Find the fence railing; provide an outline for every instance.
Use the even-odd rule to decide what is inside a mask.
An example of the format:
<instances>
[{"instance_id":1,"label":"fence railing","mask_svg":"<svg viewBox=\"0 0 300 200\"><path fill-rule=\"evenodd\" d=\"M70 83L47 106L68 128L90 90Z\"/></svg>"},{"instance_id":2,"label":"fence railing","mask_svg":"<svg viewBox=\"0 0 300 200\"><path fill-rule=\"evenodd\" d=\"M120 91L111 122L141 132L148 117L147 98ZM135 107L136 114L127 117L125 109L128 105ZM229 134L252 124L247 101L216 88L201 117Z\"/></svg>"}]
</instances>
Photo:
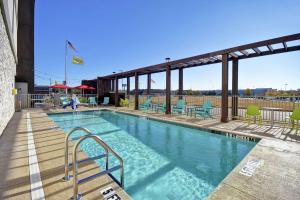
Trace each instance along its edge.
<instances>
[{"instance_id":1,"label":"fence railing","mask_svg":"<svg viewBox=\"0 0 300 200\"><path fill-rule=\"evenodd\" d=\"M272 120L275 122L282 122L286 121L286 118L290 116L292 112L295 108L300 108L300 96L279 96L275 97L261 96L228 96L228 108L229 116L231 116L232 101L233 97L237 97L238 111L238 118L243 118L246 112L247 106L251 105L255 105L259 107L261 111L262 115L262 119L268 121ZM209 101L212 103L213 107L211 114L215 116L220 116L221 112L221 96L211 96L177 95L171 95L171 106L176 105L176 103L179 99L183 99L186 103L187 107L198 106L203 106L204 102ZM151 97L153 104L164 104L166 97L165 95L139 95L139 104L142 104L147 98ZM130 102L134 105L134 95L129 95Z\"/></svg>"},{"instance_id":2,"label":"fence railing","mask_svg":"<svg viewBox=\"0 0 300 200\"><path fill-rule=\"evenodd\" d=\"M61 104L60 99L60 97L66 97L71 99L72 95L68 94L18 94L15 99L16 107L20 109L32 108L49 107L53 107L58 106ZM80 95L76 95L81 103L87 103L89 97L97 97L97 94L78 94Z\"/></svg>"}]
</instances>

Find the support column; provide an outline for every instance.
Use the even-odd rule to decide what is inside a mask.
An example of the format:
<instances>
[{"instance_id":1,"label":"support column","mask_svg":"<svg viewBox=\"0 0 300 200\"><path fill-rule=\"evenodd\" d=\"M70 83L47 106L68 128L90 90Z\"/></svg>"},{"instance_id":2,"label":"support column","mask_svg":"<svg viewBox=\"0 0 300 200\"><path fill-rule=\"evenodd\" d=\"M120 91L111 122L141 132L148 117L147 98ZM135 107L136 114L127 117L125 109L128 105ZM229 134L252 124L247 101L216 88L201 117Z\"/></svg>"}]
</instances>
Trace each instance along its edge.
<instances>
[{"instance_id":1,"label":"support column","mask_svg":"<svg viewBox=\"0 0 300 200\"><path fill-rule=\"evenodd\" d=\"M236 119L238 115L238 60L237 58L233 58L232 63L232 119Z\"/></svg>"},{"instance_id":2,"label":"support column","mask_svg":"<svg viewBox=\"0 0 300 200\"><path fill-rule=\"evenodd\" d=\"M113 79L111 80L112 84L112 90L110 91L115 91L115 80Z\"/></svg>"},{"instance_id":3,"label":"support column","mask_svg":"<svg viewBox=\"0 0 300 200\"><path fill-rule=\"evenodd\" d=\"M179 68L179 84L178 89L179 87L178 91L178 95L181 95L179 97L181 100L182 98L181 94L182 96L183 94L183 68Z\"/></svg>"},{"instance_id":4,"label":"support column","mask_svg":"<svg viewBox=\"0 0 300 200\"><path fill-rule=\"evenodd\" d=\"M151 93L151 74L149 74L151 73L147 74L147 95L150 95Z\"/></svg>"},{"instance_id":5,"label":"support column","mask_svg":"<svg viewBox=\"0 0 300 200\"><path fill-rule=\"evenodd\" d=\"M118 82L118 79L116 76L115 81L115 107L119 107L119 93L118 84L119 86Z\"/></svg>"},{"instance_id":6,"label":"support column","mask_svg":"<svg viewBox=\"0 0 300 200\"><path fill-rule=\"evenodd\" d=\"M126 84L127 88L127 94L129 97L130 93L130 77L127 77L127 86Z\"/></svg>"},{"instance_id":7,"label":"support column","mask_svg":"<svg viewBox=\"0 0 300 200\"><path fill-rule=\"evenodd\" d=\"M223 54L222 57L222 92L221 109L221 122L228 122L228 54Z\"/></svg>"},{"instance_id":8,"label":"support column","mask_svg":"<svg viewBox=\"0 0 300 200\"><path fill-rule=\"evenodd\" d=\"M166 114L170 114L171 112L171 66L169 65L167 65L166 70Z\"/></svg>"},{"instance_id":9,"label":"support column","mask_svg":"<svg viewBox=\"0 0 300 200\"><path fill-rule=\"evenodd\" d=\"M139 84L139 79L138 74L139 73L135 72L135 110L138 110L139 108L138 109L139 105L139 90L138 92L139 88L138 86Z\"/></svg>"}]
</instances>

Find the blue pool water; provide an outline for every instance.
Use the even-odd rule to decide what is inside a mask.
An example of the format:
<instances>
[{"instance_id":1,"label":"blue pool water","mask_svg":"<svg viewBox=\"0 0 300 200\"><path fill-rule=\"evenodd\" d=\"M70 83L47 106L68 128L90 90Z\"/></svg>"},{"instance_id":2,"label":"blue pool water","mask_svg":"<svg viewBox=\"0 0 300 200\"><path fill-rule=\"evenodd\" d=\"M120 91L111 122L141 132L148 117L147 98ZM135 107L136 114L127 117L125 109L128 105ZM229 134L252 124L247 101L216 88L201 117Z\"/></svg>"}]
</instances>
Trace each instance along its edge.
<instances>
[{"instance_id":1,"label":"blue pool water","mask_svg":"<svg viewBox=\"0 0 300 200\"><path fill-rule=\"evenodd\" d=\"M89 112L82 112L62 114L52 114L48 116L57 123L66 133L75 127L80 126L87 128L98 135L116 151L124 159L125 173L125 189L135 200L156 199L164 200L189 199L205 199L225 177L255 145L257 143L234 138L230 138L223 135L215 134L200 130L160 122L118 113L107 111L91 111ZM88 156L95 156L104 153L94 141L90 140L83 143L81 147ZM103 159L96 161L99 166L104 167ZM116 159L111 158L112 164L110 166L119 164ZM75 133L73 138L82 135L82 133ZM112 173L118 178L119 172Z\"/></svg>"}]
</instances>

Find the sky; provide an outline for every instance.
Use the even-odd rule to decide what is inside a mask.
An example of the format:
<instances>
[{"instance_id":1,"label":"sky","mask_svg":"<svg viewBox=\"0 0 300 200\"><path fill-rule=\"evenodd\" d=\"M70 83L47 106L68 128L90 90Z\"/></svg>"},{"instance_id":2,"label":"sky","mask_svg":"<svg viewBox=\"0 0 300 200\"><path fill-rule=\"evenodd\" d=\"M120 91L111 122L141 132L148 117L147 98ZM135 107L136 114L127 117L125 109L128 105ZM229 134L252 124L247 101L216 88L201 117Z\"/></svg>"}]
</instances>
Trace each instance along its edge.
<instances>
[{"instance_id":1,"label":"sky","mask_svg":"<svg viewBox=\"0 0 300 200\"><path fill-rule=\"evenodd\" d=\"M93 79L99 76L108 75L113 72L124 71L147 66L164 62L164 58L169 57L173 60L258 41L296 33L300 33L300 0L294 0L226 0L153 0L149 1L141 0L111 0L107 1L91 0L56 0L46 1L40 0L35 2L35 84L48 85L56 80L62 82L64 78L65 52L65 41L69 40L79 52L75 53L84 59L85 65L75 65L71 63L72 50L68 49L67 66L68 85L75 86L80 84L82 79ZM300 51L243 60L239 61L239 88L260 88L295 89L300 88ZM221 89L221 64L214 64L184 70L184 89L202 90ZM153 81L152 88L165 88L165 73L152 74ZM171 89L178 89L178 71L172 71ZM146 88L146 76L140 76L140 88ZM229 73L229 88L231 84L231 73ZM131 87L134 88L134 81L131 77ZM300 44L297 40L295 44Z\"/></svg>"}]
</instances>

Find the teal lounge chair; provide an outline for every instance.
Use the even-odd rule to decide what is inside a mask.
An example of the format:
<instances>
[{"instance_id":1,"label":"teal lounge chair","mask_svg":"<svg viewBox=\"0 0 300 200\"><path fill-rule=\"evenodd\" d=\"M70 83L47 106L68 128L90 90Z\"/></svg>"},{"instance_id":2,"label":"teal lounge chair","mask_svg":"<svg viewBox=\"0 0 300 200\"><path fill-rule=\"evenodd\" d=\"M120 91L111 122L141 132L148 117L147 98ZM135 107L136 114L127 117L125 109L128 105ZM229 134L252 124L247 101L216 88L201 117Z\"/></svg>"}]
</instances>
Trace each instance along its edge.
<instances>
[{"instance_id":1,"label":"teal lounge chair","mask_svg":"<svg viewBox=\"0 0 300 200\"><path fill-rule=\"evenodd\" d=\"M70 104L70 102L68 98L66 97L60 97L60 102L61 106L65 107L66 106Z\"/></svg>"},{"instance_id":2,"label":"teal lounge chair","mask_svg":"<svg viewBox=\"0 0 300 200\"><path fill-rule=\"evenodd\" d=\"M96 97L89 97L88 100L89 107L90 105L95 106L96 105L97 106L98 105L96 101Z\"/></svg>"},{"instance_id":3,"label":"teal lounge chair","mask_svg":"<svg viewBox=\"0 0 300 200\"><path fill-rule=\"evenodd\" d=\"M205 119L209 117L212 118L211 114L210 113L213 108L213 106L211 102L212 101L205 101L202 106L203 107L197 108L196 107L194 111L195 113L195 117L197 117L197 115L198 115L204 118Z\"/></svg>"},{"instance_id":4,"label":"teal lounge chair","mask_svg":"<svg viewBox=\"0 0 300 200\"><path fill-rule=\"evenodd\" d=\"M185 111L186 103L183 99L179 99L176 104L176 105L172 107L172 113L179 113L183 114Z\"/></svg>"},{"instance_id":5,"label":"teal lounge chair","mask_svg":"<svg viewBox=\"0 0 300 200\"><path fill-rule=\"evenodd\" d=\"M156 111L159 112L166 112L166 103L162 103L164 104L161 104L156 107Z\"/></svg>"},{"instance_id":6,"label":"teal lounge chair","mask_svg":"<svg viewBox=\"0 0 300 200\"><path fill-rule=\"evenodd\" d=\"M102 105L109 105L109 97L104 97L104 99Z\"/></svg>"},{"instance_id":7,"label":"teal lounge chair","mask_svg":"<svg viewBox=\"0 0 300 200\"><path fill-rule=\"evenodd\" d=\"M151 98L147 99L146 102L145 100L143 104L140 104L139 108L143 110L147 110L151 108Z\"/></svg>"}]
</instances>

